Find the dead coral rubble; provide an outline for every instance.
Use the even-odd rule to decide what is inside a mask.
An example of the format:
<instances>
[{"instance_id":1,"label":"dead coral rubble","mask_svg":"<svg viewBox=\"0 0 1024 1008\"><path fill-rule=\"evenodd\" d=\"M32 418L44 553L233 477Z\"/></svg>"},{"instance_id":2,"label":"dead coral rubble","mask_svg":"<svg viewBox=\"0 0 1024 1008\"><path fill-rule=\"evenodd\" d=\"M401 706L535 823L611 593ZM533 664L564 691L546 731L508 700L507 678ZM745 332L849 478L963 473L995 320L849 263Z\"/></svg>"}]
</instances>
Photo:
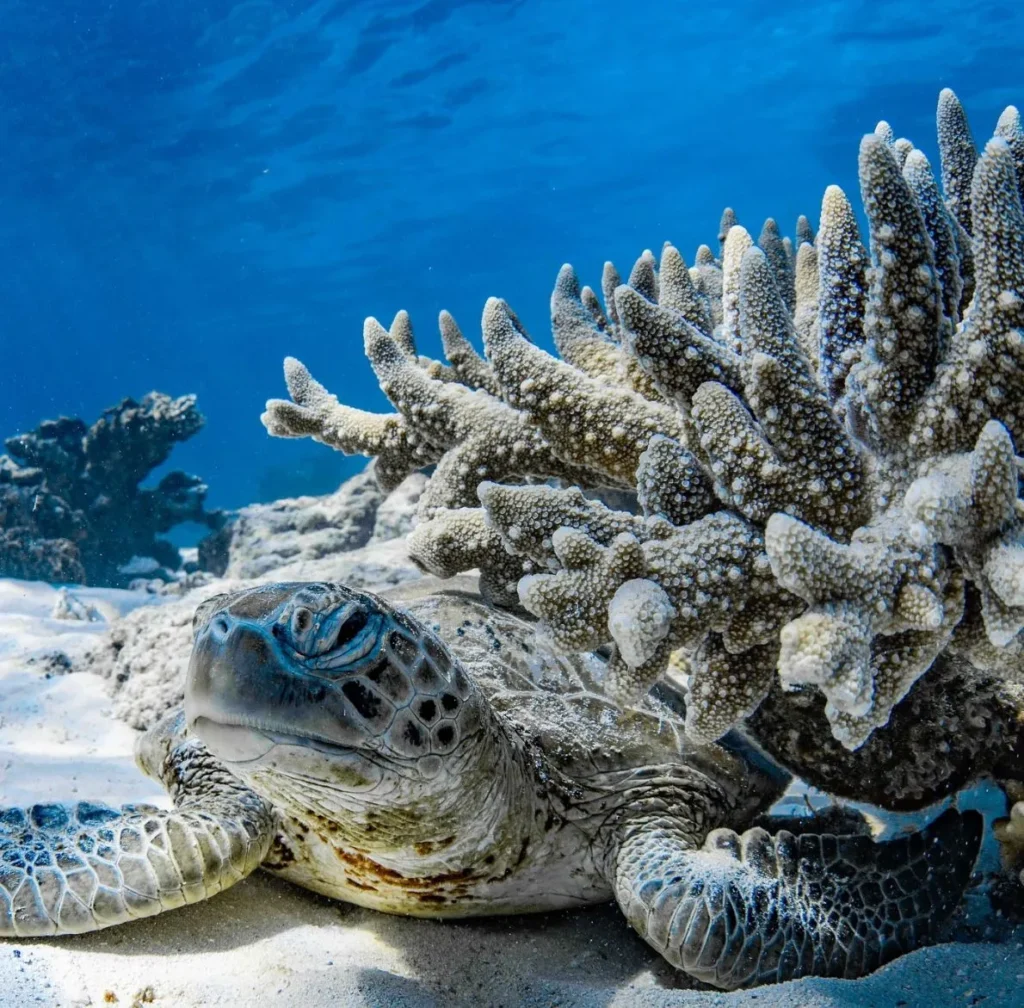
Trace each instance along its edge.
<instances>
[{"instance_id":1,"label":"dead coral rubble","mask_svg":"<svg viewBox=\"0 0 1024 1008\"><path fill-rule=\"evenodd\" d=\"M153 489L139 487L149 472L167 460L174 444L191 438L204 423L191 395L175 399L154 391L138 402L129 398L109 409L90 427L75 417L44 421L36 430L6 439L7 455L0 456L0 576L125 587L136 574L119 570L137 557L149 559L170 572L182 566L179 551L159 536L181 522L194 521L216 530L223 522L222 512L205 510L206 485L196 476L177 471L166 474Z\"/></svg>"},{"instance_id":2,"label":"dead coral rubble","mask_svg":"<svg viewBox=\"0 0 1024 1008\"><path fill-rule=\"evenodd\" d=\"M777 675L783 689L820 689L833 736L849 750L861 746L940 655L954 654L990 671L1019 651L1024 617L1024 516L1017 451L1024 442L1024 139L1016 109L1008 109L979 156L956 95L944 90L938 108L941 189L925 156L883 123L860 144L861 196L869 227L866 249L849 198L834 185L824 195L817 235L802 217L795 248L769 219L756 242L728 209L719 227L720 258L701 245L690 268L673 245L640 255L625 284L610 262L601 280L603 302L564 265L550 302L556 358L533 344L508 304L492 298L483 311L483 357L444 312L440 323L451 367L418 356L404 312L389 331L367 320L366 353L396 413L373 415L341 405L294 360L285 363L291 401L271 400L262 420L275 436L312 436L342 451L372 454L385 488L412 469L437 464L420 504L411 550L420 563L441 576L477 566L495 604L521 603L563 649L590 649L613 644L608 687L624 696L649 688L672 660L689 673L688 729L713 739L756 711ZM617 511L600 501L601 488L635 489L637 507Z\"/></svg>"}]
</instances>

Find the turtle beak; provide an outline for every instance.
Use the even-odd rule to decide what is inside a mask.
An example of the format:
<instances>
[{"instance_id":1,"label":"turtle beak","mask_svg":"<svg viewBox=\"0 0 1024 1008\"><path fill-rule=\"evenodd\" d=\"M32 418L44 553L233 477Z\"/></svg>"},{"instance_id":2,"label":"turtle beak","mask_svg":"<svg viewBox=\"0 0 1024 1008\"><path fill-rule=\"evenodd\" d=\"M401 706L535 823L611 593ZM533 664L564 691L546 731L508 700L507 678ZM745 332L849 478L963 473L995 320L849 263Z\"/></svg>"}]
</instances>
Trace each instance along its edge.
<instances>
[{"instance_id":1,"label":"turtle beak","mask_svg":"<svg viewBox=\"0 0 1024 1008\"><path fill-rule=\"evenodd\" d=\"M217 757L230 762L250 761L266 754L276 743L258 727L258 716L252 701L262 693L259 688L260 670L268 668L271 659L265 639L260 632L226 612L219 612L207 621L196 634L186 680L184 708L187 724Z\"/></svg>"},{"instance_id":2,"label":"turtle beak","mask_svg":"<svg viewBox=\"0 0 1024 1008\"><path fill-rule=\"evenodd\" d=\"M185 697L185 713L190 728L200 716L223 721L234 721L250 712L252 701L262 693L261 681L276 662L262 632L224 611L213 616L196 634L186 680Z\"/></svg>"}]
</instances>

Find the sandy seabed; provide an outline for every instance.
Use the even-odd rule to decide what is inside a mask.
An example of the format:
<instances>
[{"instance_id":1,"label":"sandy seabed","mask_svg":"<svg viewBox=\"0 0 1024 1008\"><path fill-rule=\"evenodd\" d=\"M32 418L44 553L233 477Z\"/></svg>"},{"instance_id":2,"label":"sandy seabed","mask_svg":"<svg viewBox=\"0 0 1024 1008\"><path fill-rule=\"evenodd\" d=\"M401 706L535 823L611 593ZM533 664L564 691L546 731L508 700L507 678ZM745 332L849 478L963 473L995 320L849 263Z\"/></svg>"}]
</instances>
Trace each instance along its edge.
<instances>
[{"instance_id":1,"label":"sandy seabed","mask_svg":"<svg viewBox=\"0 0 1024 1008\"><path fill-rule=\"evenodd\" d=\"M552 914L446 923L393 917L328 900L260 872L211 900L133 924L78 937L0 942L0 1006L40 1005L67 1008L96 1005L235 1006L418 1008L455 1005L603 1008L607 1006L736 1006L764 1008L941 1008L945 1006L1024 1007L1024 933L1005 943L947 944L917 951L858 981L808 979L729 995L696 989L633 934L614 905ZM57 592L44 584L0 580L0 807L48 800L167 801L161 789L137 770L131 757L135 733L112 716L105 682L89 673L66 674L48 657L59 651L74 659L106 625L50 618ZM140 593L87 589L75 594L111 619L153 599Z\"/></svg>"}]
</instances>

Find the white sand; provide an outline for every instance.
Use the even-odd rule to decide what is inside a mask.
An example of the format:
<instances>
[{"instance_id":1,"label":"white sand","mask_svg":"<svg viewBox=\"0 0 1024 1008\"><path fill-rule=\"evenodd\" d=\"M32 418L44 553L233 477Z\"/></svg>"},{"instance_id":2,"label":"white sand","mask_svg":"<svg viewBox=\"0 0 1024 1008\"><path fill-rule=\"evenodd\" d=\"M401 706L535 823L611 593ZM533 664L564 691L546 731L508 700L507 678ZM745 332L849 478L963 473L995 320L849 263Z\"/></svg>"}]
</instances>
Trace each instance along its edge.
<instances>
[{"instance_id":1,"label":"white sand","mask_svg":"<svg viewBox=\"0 0 1024 1008\"><path fill-rule=\"evenodd\" d=\"M568 1006L689 1005L926 1008L979 1005L989 1008L1024 1005L1024 949L1020 943L937 946L906 957L860 981L808 980L728 995L696 991L632 933L614 906L540 916L441 923L392 917L332 902L259 873L213 900L138 923L81 937L0 943L0 1006L72 1006L147 1003L163 1006L368 1006L489 1005ZM49 619L56 593L50 586L0 580L0 806L79 797L118 803L131 800L165 802L162 791L135 768L132 757L134 732L111 716L104 682L90 674L49 672L46 656L59 649L72 657L84 650L104 625ZM128 592L85 590L75 594L112 617L153 599Z\"/></svg>"}]
</instances>

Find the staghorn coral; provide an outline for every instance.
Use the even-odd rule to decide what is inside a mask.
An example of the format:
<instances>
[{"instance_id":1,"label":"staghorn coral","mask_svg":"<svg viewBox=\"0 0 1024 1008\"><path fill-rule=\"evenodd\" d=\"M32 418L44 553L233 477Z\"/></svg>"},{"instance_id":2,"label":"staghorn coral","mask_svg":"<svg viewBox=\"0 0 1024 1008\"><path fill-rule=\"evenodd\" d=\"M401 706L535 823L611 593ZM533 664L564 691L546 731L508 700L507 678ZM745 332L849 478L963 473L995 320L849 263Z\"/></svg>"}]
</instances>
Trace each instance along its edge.
<instances>
[{"instance_id":1,"label":"staghorn coral","mask_svg":"<svg viewBox=\"0 0 1024 1008\"><path fill-rule=\"evenodd\" d=\"M797 332L801 348L807 357L813 369L818 370L820 363L818 356L819 337L817 332L818 314L819 265L817 251L814 245L805 241L799 247L796 255L794 284L795 288L794 326Z\"/></svg>"},{"instance_id":2,"label":"staghorn coral","mask_svg":"<svg viewBox=\"0 0 1024 1008\"><path fill-rule=\"evenodd\" d=\"M863 325L864 347L861 361L849 376L856 381L851 401L857 409L856 428L860 437L879 455L900 454L912 412L933 378L938 360L938 342L935 337L943 324L941 292L930 239L917 201L888 145L872 134L863 139L860 152L860 176L865 212L870 223L871 253L875 266L871 271Z\"/></svg>"},{"instance_id":3,"label":"staghorn coral","mask_svg":"<svg viewBox=\"0 0 1024 1008\"><path fill-rule=\"evenodd\" d=\"M778 669L783 687L817 684L827 698L826 712L837 738L851 743L864 741L872 729L885 723L890 711L948 642L963 609L963 582L957 571L948 570L935 547L917 544L897 517L887 516L857 530L850 545L843 545L787 515L774 514L766 528L766 546L778 583L808 602L808 610L782 628Z\"/></svg>"},{"instance_id":4,"label":"staghorn coral","mask_svg":"<svg viewBox=\"0 0 1024 1008\"><path fill-rule=\"evenodd\" d=\"M481 389L495 396L500 396L500 388L488 363L478 355L470 342L462 333L452 315L446 311L441 311L439 318L439 327L443 348L452 370L461 382L471 388Z\"/></svg>"},{"instance_id":5,"label":"staghorn coral","mask_svg":"<svg viewBox=\"0 0 1024 1008\"><path fill-rule=\"evenodd\" d=\"M719 498L751 520L762 524L775 510L793 513L846 537L867 514L863 462L815 378L776 287L767 258L758 248L747 248L740 268L739 315L744 402L729 388L707 381L694 395L691 416L700 434L700 446L710 459Z\"/></svg>"},{"instance_id":6,"label":"staghorn coral","mask_svg":"<svg viewBox=\"0 0 1024 1008\"><path fill-rule=\"evenodd\" d=\"M504 301L489 299L483 314L484 358L442 317L451 367L416 356L408 325L405 345L368 321L367 356L398 413L389 418L351 412L288 364L292 403L271 401L264 419L271 433L313 437L405 467L438 463L421 502L413 554L440 576L478 565L495 603L520 601L561 649L584 650L612 645L606 687L622 696L644 691L672 664L688 677L687 730L712 739L755 712L776 679L785 690L825 695L824 715L842 748L860 748L940 656L953 655L1000 674L1019 661L1024 613L1024 554L1017 446L1024 444L1024 140L1016 110L1009 108L979 156L956 96L943 91L938 111L942 189L923 154L883 122L861 143L859 169L870 251L862 245L855 210L838 186L826 189L817 235L805 217L797 222L797 248L769 219L756 242L728 209L719 227L720 260L703 244L689 269L674 244L639 256L625 285L613 263L605 263L598 296L564 265L551 298L556 358L535 345ZM636 502L616 510L592 495L606 487L636 490ZM379 433L390 423L405 440L394 450Z\"/></svg>"},{"instance_id":7,"label":"staghorn coral","mask_svg":"<svg viewBox=\"0 0 1024 1008\"><path fill-rule=\"evenodd\" d=\"M816 241L816 236L813 228L809 220L806 216L801 214L797 220L795 228L796 243L798 248L805 244L809 244L813 247Z\"/></svg>"},{"instance_id":8,"label":"staghorn coral","mask_svg":"<svg viewBox=\"0 0 1024 1008\"><path fill-rule=\"evenodd\" d=\"M551 298L551 313L552 331L556 347L563 360L594 378L615 380L624 362L622 353L616 343L600 325L592 310L584 305L577 276L571 265L565 264L559 272Z\"/></svg>"},{"instance_id":9,"label":"staghorn coral","mask_svg":"<svg viewBox=\"0 0 1024 1008\"><path fill-rule=\"evenodd\" d=\"M867 283L868 255L862 244L855 213L845 194L838 186L832 185L826 189L822 202L820 225L816 245L818 264L817 312L818 376L827 396L835 403L840 401L848 374L858 360L864 339L862 327Z\"/></svg>"},{"instance_id":10,"label":"staghorn coral","mask_svg":"<svg viewBox=\"0 0 1024 1008\"><path fill-rule=\"evenodd\" d=\"M137 402L129 398L106 410L91 427L75 417L44 421L36 430L6 439L7 455L0 456L0 575L54 581L70 581L109 586L127 586L132 575L125 569L134 557L152 558L169 571L181 567L179 550L158 536L181 522L194 521L217 531L224 523L224 514L204 509L207 488L199 477L175 471L165 475L153 489L138 486L150 472L167 460L174 444L192 437L204 423L193 396L171 397L154 391Z\"/></svg>"},{"instance_id":11,"label":"staghorn coral","mask_svg":"<svg viewBox=\"0 0 1024 1008\"><path fill-rule=\"evenodd\" d=\"M715 326L721 325L723 318L722 298L723 294L723 279L720 265L707 245L700 245L697 250L691 274L694 286L700 295L705 298L711 309L712 321Z\"/></svg>"},{"instance_id":12,"label":"staghorn coral","mask_svg":"<svg viewBox=\"0 0 1024 1008\"><path fill-rule=\"evenodd\" d=\"M1010 149L1014 162L1017 174L1018 189L1023 203L1024 201L1024 131L1019 110L1014 106L1009 106L1004 111L998 121L995 134L1006 141Z\"/></svg>"},{"instance_id":13,"label":"staghorn coral","mask_svg":"<svg viewBox=\"0 0 1024 1008\"><path fill-rule=\"evenodd\" d=\"M912 456L918 459L969 450L986 421L995 418L1004 424L1017 444L1024 444L1024 397L1020 394L1024 378L1024 218L1012 154L1006 141L999 137L990 140L976 166L973 189L973 241L974 291L971 305L957 328L935 381L918 403L907 439Z\"/></svg>"},{"instance_id":14,"label":"staghorn coral","mask_svg":"<svg viewBox=\"0 0 1024 1008\"><path fill-rule=\"evenodd\" d=\"M716 381L730 388L741 388L740 357L716 340L711 329L701 329L680 312L650 301L629 286L621 285L614 293L614 303L623 328L625 345L649 376L661 397L679 407L685 419L696 389L706 381Z\"/></svg>"},{"instance_id":15,"label":"staghorn coral","mask_svg":"<svg viewBox=\"0 0 1024 1008\"><path fill-rule=\"evenodd\" d=\"M483 321L485 350L499 380L505 402L519 413L529 428L540 432L556 456L568 463L600 474L605 485L633 487L639 458L654 433L678 439L685 437L683 423L677 411L647 399L623 385L597 380L553 357L531 343L513 313L504 302L492 297L485 306Z\"/></svg>"},{"instance_id":16,"label":"staghorn coral","mask_svg":"<svg viewBox=\"0 0 1024 1008\"><path fill-rule=\"evenodd\" d=\"M384 489L392 489L414 469L436 463L437 467L420 501L420 512L426 516L439 509L464 507L476 503L476 485L483 479L516 479L530 476L564 475L567 480L600 486L601 478L594 472L562 462L542 433L529 423L527 417L483 389L473 389L457 381L445 382L431 376L415 356L409 354L373 319L368 319L364 331L365 349L382 387L397 409L398 414L375 414L346 407L311 377L301 363L289 357L285 363L286 379L293 401L269 400L262 420L270 433L287 437L311 436L348 454L367 454L375 457L375 472Z\"/></svg>"},{"instance_id":17,"label":"staghorn coral","mask_svg":"<svg viewBox=\"0 0 1024 1008\"><path fill-rule=\"evenodd\" d=\"M737 355L741 354L743 338L740 326L739 311L741 271L744 254L753 246L753 241L746 229L735 223L727 233L723 247L721 268L722 276L722 322L719 339Z\"/></svg>"},{"instance_id":18,"label":"staghorn coral","mask_svg":"<svg viewBox=\"0 0 1024 1008\"><path fill-rule=\"evenodd\" d=\"M769 217L765 222L758 240L758 244L772 270L776 288L790 314L795 310L796 298L794 264L791 244L787 246L787 240L783 238L774 219Z\"/></svg>"},{"instance_id":19,"label":"staghorn coral","mask_svg":"<svg viewBox=\"0 0 1024 1008\"><path fill-rule=\"evenodd\" d=\"M717 505L712 484L696 456L676 441L662 435L654 435L639 459L636 475L638 503L646 516L661 515L674 525L682 526L716 509Z\"/></svg>"},{"instance_id":20,"label":"staghorn coral","mask_svg":"<svg viewBox=\"0 0 1024 1008\"><path fill-rule=\"evenodd\" d=\"M937 115L937 131L942 167L942 179L946 202L950 212L968 234L972 234L972 177L977 159L977 153L965 112L958 98L950 88L942 89L939 97Z\"/></svg>"},{"instance_id":21,"label":"staghorn coral","mask_svg":"<svg viewBox=\"0 0 1024 1008\"><path fill-rule=\"evenodd\" d=\"M289 357L284 362L285 380L291 400L270 400L261 419L269 433L278 437L309 437L347 454L361 454L373 457L375 475L382 490L386 493L398 486L410 473L437 461L441 452L410 430L401 414L375 414L345 406L316 381L300 361Z\"/></svg>"},{"instance_id":22,"label":"staghorn coral","mask_svg":"<svg viewBox=\"0 0 1024 1008\"><path fill-rule=\"evenodd\" d=\"M923 473L908 489L903 506L908 517L920 523L910 528L923 543L939 543L952 549L955 559L979 594L983 621L990 643L997 648L1010 645L1024 627L1024 507L1018 497L1018 467L1009 433L1001 423L991 419L982 430L972 452L943 457L923 466Z\"/></svg>"},{"instance_id":23,"label":"staghorn coral","mask_svg":"<svg viewBox=\"0 0 1024 1008\"><path fill-rule=\"evenodd\" d=\"M466 570L480 569L480 591L496 605L513 606L517 600L518 582L531 565L505 549L500 535L486 520L483 511L478 508L447 509L441 515L421 523L412 531L409 541L409 556L421 568L446 579Z\"/></svg>"}]
</instances>

